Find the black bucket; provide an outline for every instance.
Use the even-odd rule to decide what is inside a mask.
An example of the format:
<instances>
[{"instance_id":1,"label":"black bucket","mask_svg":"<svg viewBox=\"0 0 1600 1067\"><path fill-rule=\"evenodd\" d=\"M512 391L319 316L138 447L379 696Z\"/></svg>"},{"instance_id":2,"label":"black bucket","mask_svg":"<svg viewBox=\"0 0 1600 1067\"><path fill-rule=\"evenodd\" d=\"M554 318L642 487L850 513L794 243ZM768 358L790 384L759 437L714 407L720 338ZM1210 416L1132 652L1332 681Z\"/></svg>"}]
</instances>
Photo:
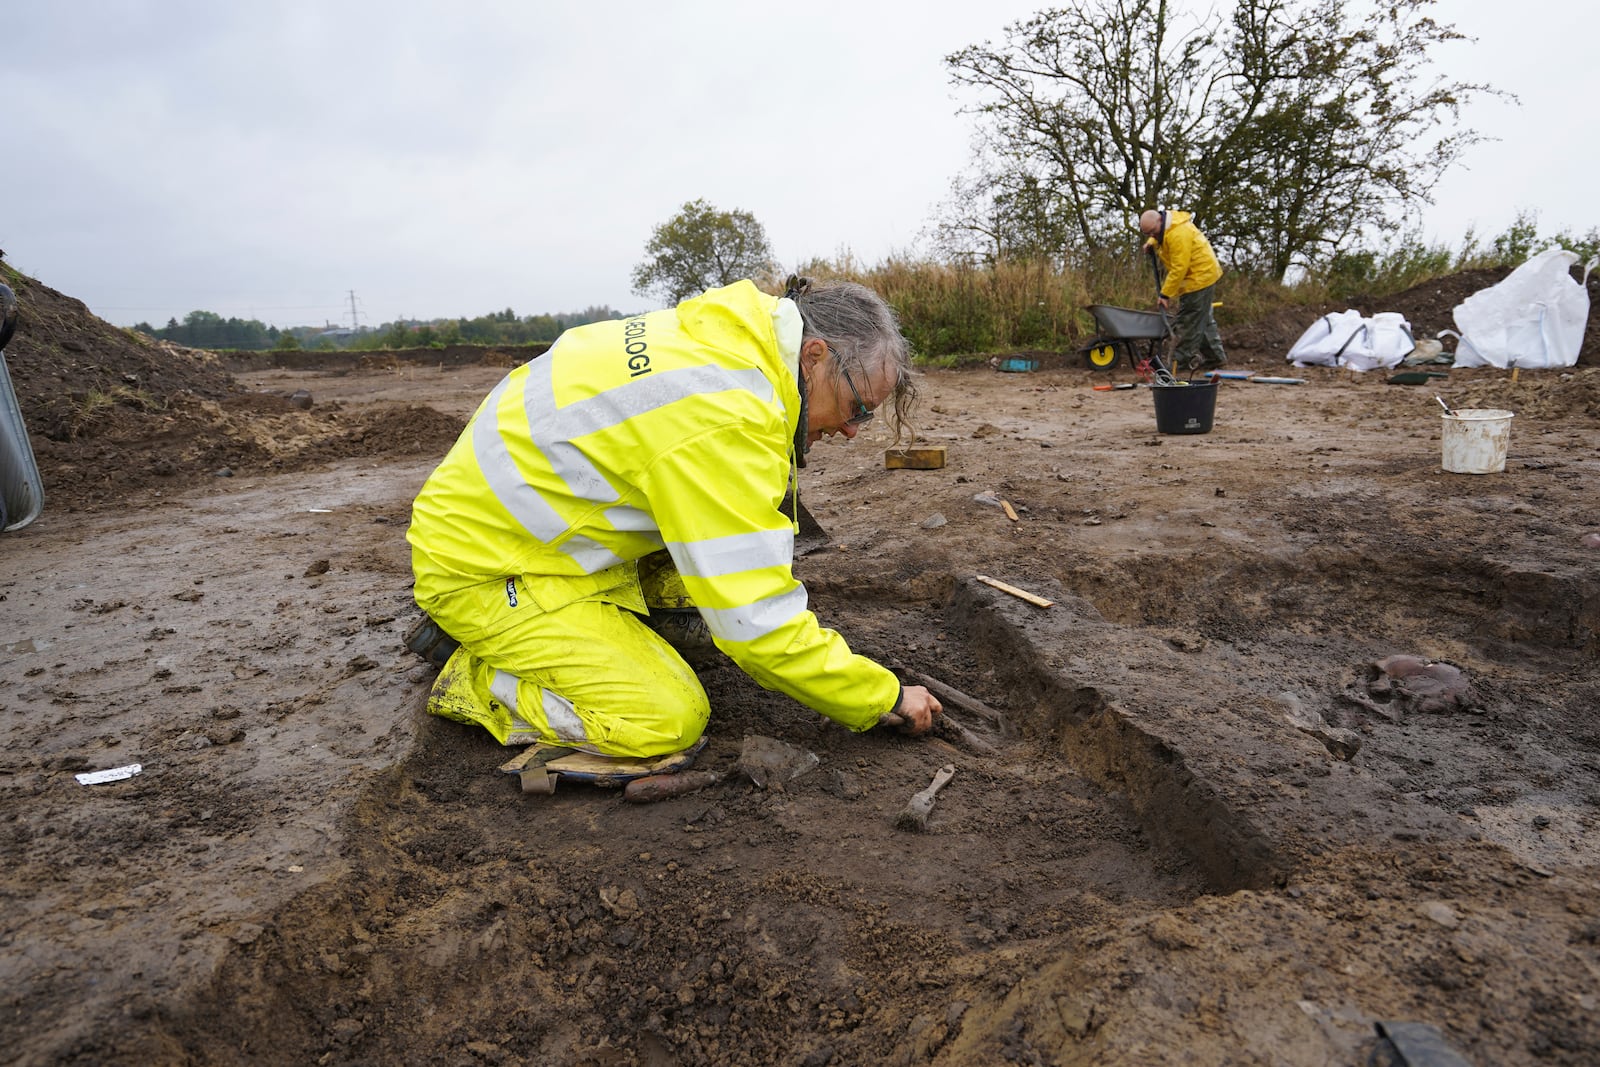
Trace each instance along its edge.
<instances>
[{"instance_id":1,"label":"black bucket","mask_svg":"<svg viewBox=\"0 0 1600 1067\"><path fill-rule=\"evenodd\" d=\"M1164 434L1202 434L1210 432L1213 425L1218 379L1213 379L1207 382L1182 382L1171 385L1152 384L1150 388L1153 395L1158 432Z\"/></svg>"}]
</instances>

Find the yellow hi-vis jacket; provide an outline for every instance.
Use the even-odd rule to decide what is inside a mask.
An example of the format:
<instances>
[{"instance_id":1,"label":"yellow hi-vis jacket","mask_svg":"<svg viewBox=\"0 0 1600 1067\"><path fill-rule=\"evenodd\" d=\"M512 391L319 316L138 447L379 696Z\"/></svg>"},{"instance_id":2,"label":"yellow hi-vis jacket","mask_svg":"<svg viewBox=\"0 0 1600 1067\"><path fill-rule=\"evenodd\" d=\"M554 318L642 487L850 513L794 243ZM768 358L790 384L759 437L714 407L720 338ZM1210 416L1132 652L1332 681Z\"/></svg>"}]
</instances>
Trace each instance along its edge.
<instances>
[{"instance_id":1,"label":"yellow hi-vis jacket","mask_svg":"<svg viewBox=\"0 0 1600 1067\"><path fill-rule=\"evenodd\" d=\"M854 730L867 730L899 702L900 684L889 670L850 651L840 634L820 626L791 567L797 524L780 510L791 476L801 403L797 384L801 323L797 308L743 281L685 301L675 308L568 330L547 353L516 369L491 392L415 501L410 530L418 605L468 586L505 581L511 612L498 612L501 630L513 624L517 590L546 612L614 588L630 574L636 593L613 601L643 607L632 562L665 546L720 648L763 687L784 693Z\"/></svg>"},{"instance_id":2,"label":"yellow hi-vis jacket","mask_svg":"<svg viewBox=\"0 0 1600 1067\"><path fill-rule=\"evenodd\" d=\"M1180 211L1165 212L1165 224L1161 235L1146 239L1146 246L1154 248L1167 272L1161 291L1162 295L1171 298L1198 291L1216 283L1222 277L1222 270L1207 238L1193 223L1191 213Z\"/></svg>"}]
</instances>

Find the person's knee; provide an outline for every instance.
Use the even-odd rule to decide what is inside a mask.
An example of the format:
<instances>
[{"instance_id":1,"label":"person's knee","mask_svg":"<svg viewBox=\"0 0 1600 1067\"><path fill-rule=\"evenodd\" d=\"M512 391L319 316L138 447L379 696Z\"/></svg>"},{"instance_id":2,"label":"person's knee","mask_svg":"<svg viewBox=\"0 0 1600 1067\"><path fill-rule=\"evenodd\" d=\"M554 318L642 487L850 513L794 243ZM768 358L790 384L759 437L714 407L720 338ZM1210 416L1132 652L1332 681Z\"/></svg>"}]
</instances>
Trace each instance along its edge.
<instances>
[{"instance_id":1,"label":"person's knee","mask_svg":"<svg viewBox=\"0 0 1600 1067\"><path fill-rule=\"evenodd\" d=\"M654 669L612 679L590 679L596 683L586 694L588 701L579 711L591 724L603 749L616 754L643 757L667 754L691 746L703 735L710 715L710 700L694 672L663 643ZM635 650L640 653L631 662L636 666L653 665L644 648Z\"/></svg>"},{"instance_id":2,"label":"person's knee","mask_svg":"<svg viewBox=\"0 0 1600 1067\"><path fill-rule=\"evenodd\" d=\"M663 709L658 723L665 752L678 751L695 743L704 733L708 723L710 712L709 699L703 690L696 686L697 692L687 692L685 698Z\"/></svg>"}]
</instances>

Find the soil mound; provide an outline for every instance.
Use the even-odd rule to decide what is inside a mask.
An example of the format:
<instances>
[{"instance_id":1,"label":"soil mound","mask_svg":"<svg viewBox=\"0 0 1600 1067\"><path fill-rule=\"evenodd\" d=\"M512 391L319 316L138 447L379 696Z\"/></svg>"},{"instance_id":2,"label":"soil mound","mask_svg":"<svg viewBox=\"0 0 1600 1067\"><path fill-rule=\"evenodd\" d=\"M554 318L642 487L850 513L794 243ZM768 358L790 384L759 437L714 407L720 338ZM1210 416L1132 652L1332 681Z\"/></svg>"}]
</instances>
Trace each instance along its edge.
<instances>
[{"instance_id":1,"label":"soil mound","mask_svg":"<svg viewBox=\"0 0 1600 1067\"><path fill-rule=\"evenodd\" d=\"M462 429L463 421L423 405L383 405L352 412L337 403L304 410L289 396L248 391L226 368L217 353L179 346L110 325L92 314L84 303L14 271L1 268L20 305L19 327L4 353L51 508L68 511L159 496L206 479L287 470L356 456L442 454Z\"/></svg>"}]
</instances>

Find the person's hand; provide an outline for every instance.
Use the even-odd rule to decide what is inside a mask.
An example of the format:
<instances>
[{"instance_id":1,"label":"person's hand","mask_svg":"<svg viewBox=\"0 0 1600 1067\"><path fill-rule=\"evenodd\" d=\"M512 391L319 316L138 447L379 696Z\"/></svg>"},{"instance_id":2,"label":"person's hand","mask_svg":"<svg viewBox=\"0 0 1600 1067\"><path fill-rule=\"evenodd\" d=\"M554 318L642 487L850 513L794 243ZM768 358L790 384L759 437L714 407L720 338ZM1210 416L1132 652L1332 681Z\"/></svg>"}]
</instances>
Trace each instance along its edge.
<instances>
[{"instance_id":1,"label":"person's hand","mask_svg":"<svg viewBox=\"0 0 1600 1067\"><path fill-rule=\"evenodd\" d=\"M913 736L924 734L932 728L934 717L942 712L942 704L924 686L905 686L902 690L901 700L897 711L880 716L880 724L892 726L901 732Z\"/></svg>"},{"instance_id":2,"label":"person's hand","mask_svg":"<svg viewBox=\"0 0 1600 1067\"><path fill-rule=\"evenodd\" d=\"M1169 298L1164 295L1158 296L1158 306L1161 311L1165 312L1169 310L1170 302Z\"/></svg>"}]
</instances>

